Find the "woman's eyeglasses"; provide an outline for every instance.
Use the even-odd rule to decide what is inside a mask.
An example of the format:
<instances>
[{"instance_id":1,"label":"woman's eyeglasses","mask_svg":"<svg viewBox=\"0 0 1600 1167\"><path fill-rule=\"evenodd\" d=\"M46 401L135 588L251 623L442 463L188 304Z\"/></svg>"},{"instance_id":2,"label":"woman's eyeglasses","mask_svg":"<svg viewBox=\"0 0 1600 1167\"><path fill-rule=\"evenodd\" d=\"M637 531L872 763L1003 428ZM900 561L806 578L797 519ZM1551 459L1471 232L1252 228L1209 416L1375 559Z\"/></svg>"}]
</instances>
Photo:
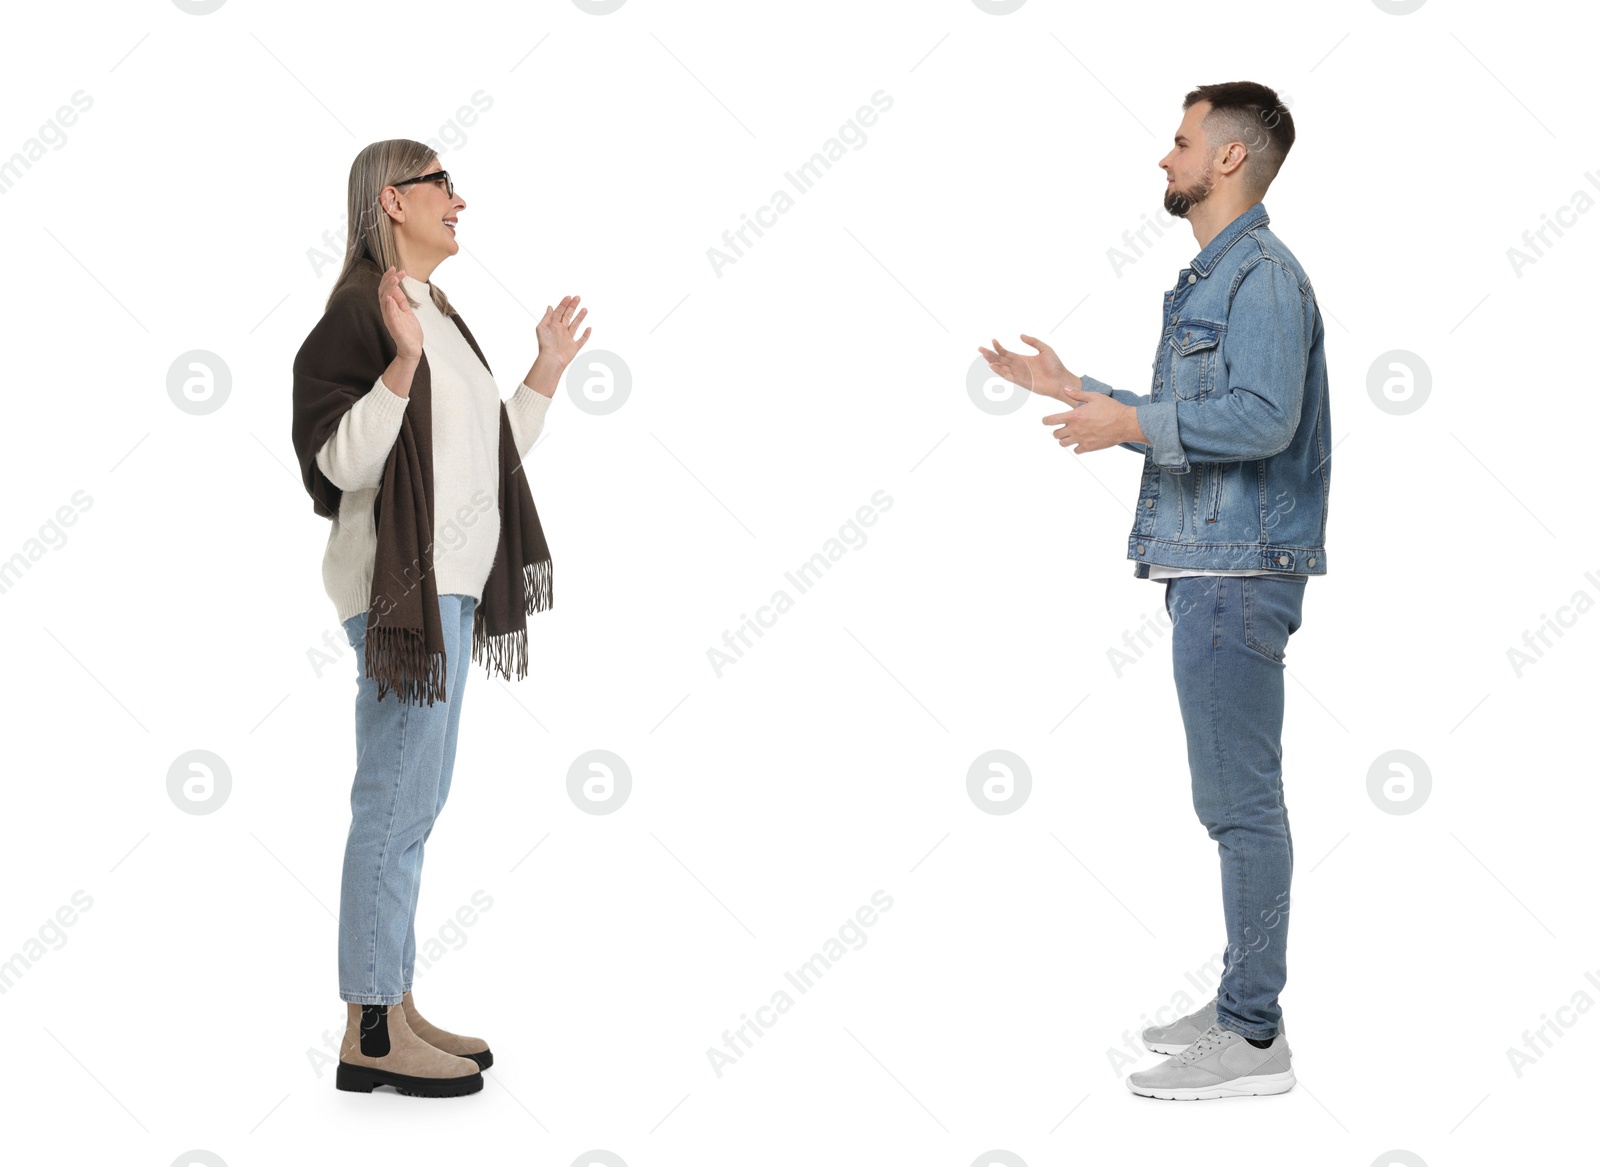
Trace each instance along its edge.
<instances>
[{"instance_id":1,"label":"woman's eyeglasses","mask_svg":"<svg viewBox=\"0 0 1600 1167\"><path fill-rule=\"evenodd\" d=\"M389 184L396 187L401 187L415 183L431 181L442 182L448 197L454 198L453 186L447 171L439 170L435 172Z\"/></svg>"}]
</instances>

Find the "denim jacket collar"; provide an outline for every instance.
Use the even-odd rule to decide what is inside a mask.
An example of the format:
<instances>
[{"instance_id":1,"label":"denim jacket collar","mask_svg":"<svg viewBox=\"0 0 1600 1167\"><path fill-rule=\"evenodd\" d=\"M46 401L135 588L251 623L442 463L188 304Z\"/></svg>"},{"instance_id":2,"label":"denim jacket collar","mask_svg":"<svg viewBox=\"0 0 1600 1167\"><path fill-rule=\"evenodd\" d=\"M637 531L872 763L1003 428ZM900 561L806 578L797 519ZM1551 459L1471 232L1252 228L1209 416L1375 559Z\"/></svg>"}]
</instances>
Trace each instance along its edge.
<instances>
[{"instance_id":1,"label":"denim jacket collar","mask_svg":"<svg viewBox=\"0 0 1600 1167\"><path fill-rule=\"evenodd\" d=\"M1190 268L1202 277L1208 276L1211 270L1227 251L1240 237L1253 228L1267 224L1270 220L1263 202L1258 201L1239 215L1217 234L1190 264Z\"/></svg>"}]
</instances>

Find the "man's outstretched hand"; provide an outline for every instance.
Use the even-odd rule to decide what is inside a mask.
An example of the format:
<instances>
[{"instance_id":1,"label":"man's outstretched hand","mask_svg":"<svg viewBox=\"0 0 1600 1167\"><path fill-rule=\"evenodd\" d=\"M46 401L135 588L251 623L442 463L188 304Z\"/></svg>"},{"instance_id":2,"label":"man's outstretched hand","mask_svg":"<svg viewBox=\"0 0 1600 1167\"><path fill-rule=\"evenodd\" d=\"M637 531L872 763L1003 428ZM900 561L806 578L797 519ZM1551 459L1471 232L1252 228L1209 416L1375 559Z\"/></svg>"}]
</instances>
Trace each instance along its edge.
<instances>
[{"instance_id":1,"label":"man's outstretched hand","mask_svg":"<svg viewBox=\"0 0 1600 1167\"><path fill-rule=\"evenodd\" d=\"M1041 419L1043 424L1060 426L1052 432L1062 446L1074 446L1074 453L1091 452L1112 447L1126 441L1149 444L1138 423L1135 408L1118 402L1106 394L1085 392L1078 388L1065 387L1059 397L1075 407L1068 412L1049 415Z\"/></svg>"},{"instance_id":2,"label":"man's outstretched hand","mask_svg":"<svg viewBox=\"0 0 1600 1167\"><path fill-rule=\"evenodd\" d=\"M1081 386L1081 380L1067 369L1052 348L1036 338L1021 333L1021 340L1040 351L1036 354L1022 354L1006 350L997 340L993 340L994 350L979 346L979 351L989 363L991 369L1005 379L1035 393L1065 401L1062 390L1068 387L1077 388Z\"/></svg>"}]
</instances>

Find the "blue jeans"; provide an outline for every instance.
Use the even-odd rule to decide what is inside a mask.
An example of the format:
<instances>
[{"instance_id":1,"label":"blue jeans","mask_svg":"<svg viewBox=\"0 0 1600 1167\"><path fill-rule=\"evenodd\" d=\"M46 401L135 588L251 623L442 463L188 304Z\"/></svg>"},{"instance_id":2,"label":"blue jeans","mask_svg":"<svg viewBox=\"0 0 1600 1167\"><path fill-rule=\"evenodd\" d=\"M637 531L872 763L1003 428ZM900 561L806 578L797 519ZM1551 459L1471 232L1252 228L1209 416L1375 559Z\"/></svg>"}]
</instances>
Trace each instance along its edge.
<instances>
[{"instance_id":1,"label":"blue jeans","mask_svg":"<svg viewBox=\"0 0 1600 1167\"><path fill-rule=\"evenodd\" d=\"M1179 705L1185 729L1194 810L1218 846L1228 946L1217 998L1217 1023L1244 1036L1265 1041L1277 1035L1282 1015L1277 1000L1287 977L1286 950L1293 851L1281 775L1281 733L1284 709L1284 654L1289 637L1300 625L1306 577L1201 575L1168 579L1166 601L1173 624L1173 665Z\"/></svg>"},{"instance_id":2,"label":"blue jeans","mask_svg":"<svg viewBox=\"0 0 1600 1167\"><path fill-rule=\"evenodd\" d=\"M449 792L455 755L463 689L469 672L475 599L464 594L439 595L440 616L446 653L446 699L432 704L404 704L393 690L377 701L378 682L364 675L366 612L358 613L343 624L355 654L358 685L355 712L357 764L351 797L352 816L344 858L340 906L338 963L341 999L362 1004L397 1004L411 987L415 955L415 918L425 844Z\"/></svg>"}]
</instances>

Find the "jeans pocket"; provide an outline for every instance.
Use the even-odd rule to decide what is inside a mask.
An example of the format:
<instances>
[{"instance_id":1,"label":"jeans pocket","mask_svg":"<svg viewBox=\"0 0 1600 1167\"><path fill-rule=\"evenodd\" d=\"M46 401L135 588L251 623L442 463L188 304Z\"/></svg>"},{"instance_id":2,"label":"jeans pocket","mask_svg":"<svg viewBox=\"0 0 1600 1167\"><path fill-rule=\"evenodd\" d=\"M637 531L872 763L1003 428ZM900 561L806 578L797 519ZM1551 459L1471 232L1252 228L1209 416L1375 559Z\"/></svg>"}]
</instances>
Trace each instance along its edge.
<instances>
[{"instance_id":1,"label":"jeans pocket","mask_svg":"<svg viewBox=\"0 0 1600 1167\"><path fill-rule=\"evenodd\" d=\"M1294 582L1262 577L1245 576L1240 578L1244 641L1247 646L1276 663L1282 663L1285 658L1287 641L1300 624L1301 603L1304 592L1304 581Z\"/></svg>"}]
</instances>

